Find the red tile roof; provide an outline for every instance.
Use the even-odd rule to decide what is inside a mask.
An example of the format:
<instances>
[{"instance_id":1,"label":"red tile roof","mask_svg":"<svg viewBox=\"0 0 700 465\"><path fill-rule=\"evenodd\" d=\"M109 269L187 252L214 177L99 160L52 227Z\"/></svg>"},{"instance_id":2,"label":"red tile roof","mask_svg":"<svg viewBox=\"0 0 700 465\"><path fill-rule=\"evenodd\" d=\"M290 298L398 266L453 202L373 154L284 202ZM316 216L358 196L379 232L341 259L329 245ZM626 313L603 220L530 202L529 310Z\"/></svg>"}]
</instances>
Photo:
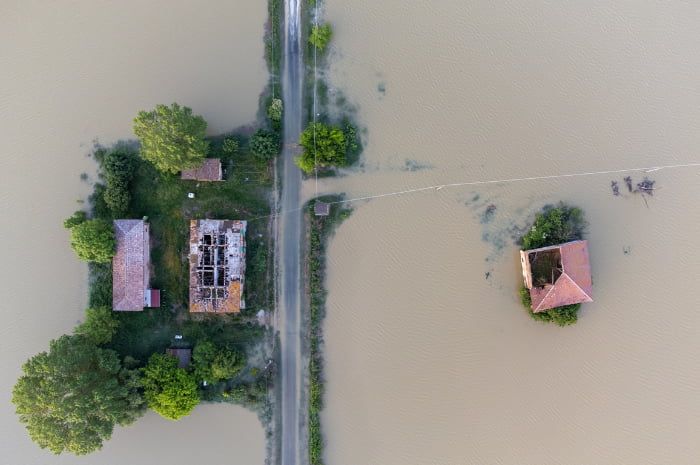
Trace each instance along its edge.
<instances>
[{"instance_id":1,"label":"red tile roof","mask_svg":"<svg viewBox=\"0 0 700 465\"><path fill-rule=\"evenodd\" d=\"M181 171L181 179L204 181L222 181L222 171L221 160L217 158L206 158L201 167Z\"/></svg>"},{"instance_id":2,"label":"red tile roof","mask_svg":"<svg viewBox=\"0 0 700 465\"><path fill-rule=\"evenodd\" d=\"M534 313L557 307L591 301L592 282L587 241L583 240L526 251L521 251L521 258L526 284L530 288L531 304ZM529 266L529 255L534 252L539 252L559 249L561 257L562 273L553 284L547 284L542 287L532 286L531 272Z\"/></svg>"},{"instance_id":3,"label":"red tile roof","mask_svg":"<svg viewBox=\"0 0 700 465\"><path fill-rule=\"evenodd\" d=\"M149 279L149 226L142 220L114 220L114 224L116 243L116 251L113 261L113 310L120 311L142 311L145 304L144 293L148 287Z\"/></svg>"}]
</instances>

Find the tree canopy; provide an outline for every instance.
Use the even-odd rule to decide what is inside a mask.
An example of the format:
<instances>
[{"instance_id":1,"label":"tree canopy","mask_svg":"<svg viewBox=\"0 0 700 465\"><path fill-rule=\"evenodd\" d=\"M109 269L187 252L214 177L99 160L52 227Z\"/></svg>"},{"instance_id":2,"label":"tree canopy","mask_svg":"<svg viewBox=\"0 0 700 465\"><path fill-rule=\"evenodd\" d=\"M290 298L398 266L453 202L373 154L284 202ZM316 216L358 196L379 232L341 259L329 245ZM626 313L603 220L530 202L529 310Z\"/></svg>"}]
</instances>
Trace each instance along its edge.
<instances>
[{"instance_id":1,"label":"tree canopy","mask_svg":"<svg viewBox=\"0 0 700 465\"><path fill-rule=\"evenodd\" d=\"M111 211L114 217L121 217L127 212L131 198L129 186L135 170L136 165L133 152L126 146L120 146L109 152L104 156L102 167L105 177L106 188L103 194L104 201Z\"/></svg>"},{"instance_id":2,"label":"tree canopy","mask_svg":"<svg viewBox=\"0 0 700 465\"><path fill-rule=\"evenodd\" d=\"M242 352L235 351L225 346L217 346L210 342L204 342L195 346L193 353L193 363L194 373L198 380L205 381L208 383L213 383L230 379L239 374L247 362L245 356Z\"/></svg>"},{"instance_id":3,"label":"tree canopy","mask_svg":"<svg viewBox=\"0 0 700 465\"><path fill-rule=\"evenodd\" d=\"M316 47L319 51L323 51L331 39L332 37L332 29L330 23L322 23L324 24L312 26L308 40L311 45Z\"/></svg>"},{"instance_id":4,"label":"tree canopy","mask_svg":"<svg viewBox=\"0 0 700 465\"><path fill-rule=\"evenodd\" d=\"M87 212L79 210L74 212L72 216L63 221L63 226L67 229L71 229L75 226L84 222L87 221Z\"/></svg>"},{"instance_id":5,"label":"tree canopy","mask_svg":"<svg viewBox=\"0 0 700 465\"><path fill-rule=\"evenodd\" d=\"M301 155L295 159L295 163L306 173L312 172L317 166L322 167L331 165L338 166L344 166L346 163L346 146L344 134L338 126L328 126L322 123L318 123L311 122L305 130L300 134L300 144L304 149Z\"/></svg>"},{"instance_id":6,"label":"tree canopy","mask_svg":"<svg viewBox=\"0 0 700 465\"><path fill-rule=\"evenodd\" d=\"M545 207L543 212L537 215L534 223L530 230L522 239L522 243L525 250L550 246L580 239L582 238L586 225L583 213L581 209L560 203L555 207L550 205Z\"/></svg>"},{"instance_id":7,"label":"tree canopy","mask_svg":"<svg viewBox=\"0 0 700 465\"><path fill-rule=\"evenodd\" d=\"M160 171L173 173L201 166L208 151L209 145L204 139L207 123L201 116L193 115L191 109L187 107L180 107L176 102L169 107L161 104L157 105L155 110L150 112L140 111L138 115L134 120L133 132L141 141L140 157L153 163Z\"/></svg>"},{"instance_id":8,"label":"tree canopy","mask_svg":"<svg viewBox=\"0 0 700 465\"><path fill-rule=\"evenodd\" d=\"M142 369L144 375L142 379L145 397L149 407L167 419L176 420L188 415L200 401L197 391L197 385L194 375L179 367L177 358L166 354L153 354L149 359L147 366Z\"/></svg>"},{"instance_id":9,"label":"tree canopy","mask_svg":"<svg viewBox=\"0 0 700 465\"><path fill-rule=\"evenodd\" d=\"M254 155L258 158L267 160L273 158L279 154L281 141L279 135L275 132L266 130L261 128L251 137L250 146Z\"/></svg>"},{"instance_id":10,"label":"tree canopy","mask_svg":"<svg viewBox=\"0 0 700 465\"><path fill-rule=\"evenodd\" d=\"M81 456L102 448L103 441L110 439L115 424L123 426L133 423L144 411L145 402L138 390L138 371L124 369L115 351L97 347L82 335L65 335L51 342L49 352L42 352L28 360L23 366L24 375L20 377L13 389L12 401L20 418L20 422L25 423L32 440L42 448L47 448L57 455L67 451Z\"/></svg>"},{"instance_id":11,"label":"tree canopy","mask_svg":"<svg viewBox=\"0 0 700 465\"><path fill-rule=\"evenodd\" d=\"M85 321L75 328L75 332L84 336L93 343L97 345L104 344L111 341L120 324L119 321L114 318L112 309L108 307L99 307L95 308L89 308L85 309Z\"/></svg>"},{"instance_id":12,"label":"tree canopy","mask_svg":"<svg viewBox=\"0 0 700 465\"><path fill-rule=\"evenodd\" d=\"M115 254L115 243L114 230L112 222L102 219L94 219L74 225L71 229L71 247L76 253L79 259L87 261L98 262L109 262Z\"/></svg>"}]
</instances>

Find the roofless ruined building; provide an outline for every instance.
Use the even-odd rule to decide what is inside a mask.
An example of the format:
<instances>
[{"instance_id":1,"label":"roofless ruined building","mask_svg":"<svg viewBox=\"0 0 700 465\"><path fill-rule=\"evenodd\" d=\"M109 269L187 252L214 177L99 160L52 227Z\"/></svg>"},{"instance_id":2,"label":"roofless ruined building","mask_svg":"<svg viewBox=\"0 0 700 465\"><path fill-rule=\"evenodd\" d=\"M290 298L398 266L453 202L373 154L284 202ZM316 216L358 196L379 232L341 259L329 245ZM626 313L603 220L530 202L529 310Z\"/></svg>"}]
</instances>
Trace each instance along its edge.
<instances>
[{"instance_id":1,"label":"roofless ruined building","mask_svg":"<svg viewBox=\"0 0 700 465\"><path fill-rule=\"evenodd\" d=\"M557 245L524 251L520 251L522 268L525 285L530 291L532 309L534 313L557 307L579 303L592 301L591 294L592 283L587 240L580 240Z\"/></svg>"},{"instance_id":2,"label":"roofless ruined building","mask_svg":"<svg viewBox=\"0 0 700 465\"><path fill-rule=\"evenodd\" d=\"M245 237L246 221L232 220L191 220L190 225L190 312L238 313L245 305L242 296L244 286L245 264Z\"/></svg>"},{"instance_id":3,"label":"roofless ruined building","mask_svg":"<svg viewBox=\"0 0 700 465\"><path fill-rule=\"evenodd\" d=\"M113 311L142 311L144 307L160 307L160 290L149 289L150 267L149 224L142 220L127 219L129 220L114 220L114 227L116 243L116 250L113 259Z\"/></svg>"}]
</instances>

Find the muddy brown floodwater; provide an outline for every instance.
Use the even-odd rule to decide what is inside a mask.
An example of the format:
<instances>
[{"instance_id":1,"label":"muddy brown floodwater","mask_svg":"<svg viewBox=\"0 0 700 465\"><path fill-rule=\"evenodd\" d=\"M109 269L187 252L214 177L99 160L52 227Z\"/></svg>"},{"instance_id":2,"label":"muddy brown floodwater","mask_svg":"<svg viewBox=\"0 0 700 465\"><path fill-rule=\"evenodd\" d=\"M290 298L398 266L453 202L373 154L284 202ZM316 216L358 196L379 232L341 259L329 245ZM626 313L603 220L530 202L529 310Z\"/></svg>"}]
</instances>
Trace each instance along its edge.
<instances>
[{"instance_id":1,"label":"muddy brown floodwater","mask_svg":"<svg viewBox=\"0 0 700 465\"><path fill-rule=\"evenodd\" d=\"M697 288L700 168L650 172L660 190L646 200L627 192L623 179L627 174L640 183L644 172L443 189L361 202L331 241L328 260L328 312L325 327L327 393L323 418L328 465L509 464L696 464L700 459L700 348ZM700 9L693 3L607 2L327 1L324 15L336 29L331 54L331 86L340 89L358 106L357 119L367 130L363 166L340 178L322 180L319 189L355 197L441 184L698 162L700 143L700 34ZM522 281L514 236L531 222L536 209L560 200L582 207L588 216L594 302L583 306L577 326L560 328L528 319L515 294ZM622 186L620 196L613 196L610 187L614 179Z\"/></svg>"},{"instance_id":2,"label":"muddy brown floodwater","mask_svg":"<svg viewBox=\"0 0 700 465\"><path fill-rule=\"evenodd\" d=\"M179 102L205 117L213 134L255 121L259 95L267 80L263 57L263 26L266 19L266 4L257 0L194 2L183 1L149 2L133 1L5 2L0 8L0 67L2 71L0 101L0 215L3 219L0 237L5 252L0 281L2 324L0 331L0 366L1 376L0 433L3 457L0 462L10 464L153 464L230 463L263 464L265 455L264 432L255 415L241 408L225 405L201 405L188 418L175 423L150 413L130 428L118 429L102 451L86 457L56 456L33 445L8 400L22 364L29 357L48 348L49 340L70 331L81 318L86 301L86 267L74 257L61 221L81 206L75 202L87 197L96 178L94 162L88 157L94 138L105 144L132 137L132 119L139 110L152 108L158 103ZM80 173L87 173L88 179L82 183Z\"/></svg>"}]
</instances>

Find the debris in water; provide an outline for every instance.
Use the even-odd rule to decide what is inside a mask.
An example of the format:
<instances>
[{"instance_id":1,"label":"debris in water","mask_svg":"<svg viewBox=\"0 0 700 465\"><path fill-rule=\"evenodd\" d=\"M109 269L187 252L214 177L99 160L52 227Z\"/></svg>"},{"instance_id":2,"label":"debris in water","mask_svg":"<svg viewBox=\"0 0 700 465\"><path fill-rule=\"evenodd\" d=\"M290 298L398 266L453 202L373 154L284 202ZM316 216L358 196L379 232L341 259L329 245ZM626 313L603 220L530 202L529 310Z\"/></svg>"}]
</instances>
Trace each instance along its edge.
<instances>
[{"instance_id":1,"label":"debris in water","mask_svg":"<svg viewBox=\"0 0 700 465\"><path fill-rule=\"evenodd\" d=\"M632 180L630 176L628 176L624 178L624 180L628 188L629 192L632 192L633 189L632 184Z\"/></svg>"},{"instance_id":2,"label":"debris in water","mask_svg":"<svg viewBox=\"0 0 700 465\"><path fill-rule=\"evenodd\" d=\"M611 186L613 193L613 195L618 196L620 195L619 189L618 182L613 180L612 182L611 180Z\"/></svg>"},{"instance_id":3,"label":"debris in water","mask_svg":"<svg viewBox=\"0 0 700 465\"><path fill-rule=\"evenodd\" d=\"M637 188L634 192L640 192L644 194L654 195L653 194L655 181L653 181L645 177L643 181L637 184Z\"/></svg>"}]
</instances>

